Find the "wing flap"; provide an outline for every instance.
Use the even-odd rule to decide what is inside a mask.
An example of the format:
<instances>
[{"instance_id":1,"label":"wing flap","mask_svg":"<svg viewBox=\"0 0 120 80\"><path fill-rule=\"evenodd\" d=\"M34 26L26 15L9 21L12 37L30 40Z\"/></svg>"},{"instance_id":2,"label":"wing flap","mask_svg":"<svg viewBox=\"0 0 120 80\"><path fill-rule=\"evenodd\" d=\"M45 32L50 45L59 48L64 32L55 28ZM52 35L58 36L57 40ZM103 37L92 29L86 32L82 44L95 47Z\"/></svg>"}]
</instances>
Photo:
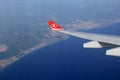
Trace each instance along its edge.
<instances>
[{"instance_id":1,"label":"wing flap","mask_svg":"<svg viewBox=\"0 0 120 80\"><path fill-rule=\"evenodd\" d=\"M115 56L120 57L120 47L115 48L111 49L110 49L106 51L106 55L113 56Z\"/></svg>"},{"instance_id":2,"label":"wing flap","mask_svg":"<svg viewBox=\"0 0 120 80\"><path fill-rule=\"evenodd\" d=\"M90 41L83 44L84 49L85 48L99 48L110 47L114 47L116 45L113 45L109 44L96 41Z\"/></svg>"}]
</instances>

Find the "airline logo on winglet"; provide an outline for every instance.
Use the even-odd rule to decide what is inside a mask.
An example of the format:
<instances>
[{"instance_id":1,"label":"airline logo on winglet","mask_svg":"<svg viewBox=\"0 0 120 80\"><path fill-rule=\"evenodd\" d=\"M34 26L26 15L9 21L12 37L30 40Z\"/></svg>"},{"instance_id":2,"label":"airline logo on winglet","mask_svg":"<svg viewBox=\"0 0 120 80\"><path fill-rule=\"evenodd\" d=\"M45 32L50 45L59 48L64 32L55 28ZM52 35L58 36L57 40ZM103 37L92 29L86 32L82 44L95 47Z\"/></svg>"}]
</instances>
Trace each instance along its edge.
<instances>
[{"instance_id":1,"label":"airline logo on winglet","mask_svg":"<svg viewBox=\"0 0 120 80\"><path fill-rule=\"evenodd\" d=\"M53 21L51 20L49 20L48 23L49 25L51 30L56 30L59 31L64 29L59 25Z\"/></svg>"}]
</instances>

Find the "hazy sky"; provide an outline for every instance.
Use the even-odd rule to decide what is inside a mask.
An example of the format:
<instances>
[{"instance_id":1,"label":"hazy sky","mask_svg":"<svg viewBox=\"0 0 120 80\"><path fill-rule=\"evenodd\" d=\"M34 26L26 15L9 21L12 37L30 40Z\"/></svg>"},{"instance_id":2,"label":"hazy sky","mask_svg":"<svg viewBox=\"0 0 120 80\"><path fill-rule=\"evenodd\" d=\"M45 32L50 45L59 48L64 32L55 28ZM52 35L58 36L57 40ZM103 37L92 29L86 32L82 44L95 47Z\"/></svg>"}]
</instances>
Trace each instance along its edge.
<instances>
[{"instance_id":1,"label":"hazy sky","mask_svg":"<svg viewBox=\"0 0 120 80\"><path fill-rule=\"evenodd\" d=\"M46 19L46 20L51 18L55 18L55 17L64 20L62 19L67 19L71 17L72 18L81 18L83 17L87 19L89 16L89 18L93 18L93 17L97 16L98 19L102 17L102 18L107 16L107 18L112 16L113 17L120 16L120 8L119 10L120 5L120 1L118 0L86 0L0 0L0 22L4 21L2 20L7 20L14 19L12 20L16 19L14 18L24 20L26 16L33 17L33 19L40 20L40 18L42 18Z\"/></svg>"}]
</instances>

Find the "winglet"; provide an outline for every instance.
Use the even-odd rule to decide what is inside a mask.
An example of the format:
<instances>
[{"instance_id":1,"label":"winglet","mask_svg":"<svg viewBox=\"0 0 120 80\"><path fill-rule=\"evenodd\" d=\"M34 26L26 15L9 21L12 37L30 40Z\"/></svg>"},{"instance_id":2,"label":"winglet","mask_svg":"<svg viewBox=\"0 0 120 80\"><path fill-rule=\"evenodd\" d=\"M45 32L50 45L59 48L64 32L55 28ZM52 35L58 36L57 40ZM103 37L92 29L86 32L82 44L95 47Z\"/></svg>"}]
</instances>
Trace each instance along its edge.
<instances>
[{"instance_id":1,"label":"winglet","mask_svg":"<svg viewBox=\"0 0 120 80\"><path fill-rule=\"evenodd\" d=\"M64 29L59 25L53 21L51 20L49 20L48 23L49 25L51 30L56 30L59 31Z\"/></svg>"}]
</instances>

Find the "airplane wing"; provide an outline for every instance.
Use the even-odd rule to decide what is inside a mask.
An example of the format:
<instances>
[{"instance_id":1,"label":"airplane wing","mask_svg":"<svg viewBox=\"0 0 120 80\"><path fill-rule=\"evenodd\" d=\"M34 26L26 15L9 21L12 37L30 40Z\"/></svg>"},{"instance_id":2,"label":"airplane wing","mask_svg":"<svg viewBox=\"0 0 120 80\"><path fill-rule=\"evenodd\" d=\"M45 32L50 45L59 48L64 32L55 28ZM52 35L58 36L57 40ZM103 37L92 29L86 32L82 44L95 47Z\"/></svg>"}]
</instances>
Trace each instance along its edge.
<instances>
[{"instance_id":1,"label":"airplane wing","mask_svg":"<svg viewBox=\"0 0 120 80\"><path fill-rule=\"evenodd\" d=\"M88 48L97 48L110 47L114 47L112 46L116 47L115 46L118 48L114 48L106 51L106 55L117 56L119 56L120 58L120 46L119 48L120 44L120 36L110 35L98 34L92 33L82 32L78 32L74 31L64 30L61 26L54 22L55 21L50 20L49 22L48 20L48 23L50 27L50 29L56 31L66 34L74 36L85 39L91 40L93 41L88 42L83 44L83 47Z\"/></svg>"}]
</instances>

